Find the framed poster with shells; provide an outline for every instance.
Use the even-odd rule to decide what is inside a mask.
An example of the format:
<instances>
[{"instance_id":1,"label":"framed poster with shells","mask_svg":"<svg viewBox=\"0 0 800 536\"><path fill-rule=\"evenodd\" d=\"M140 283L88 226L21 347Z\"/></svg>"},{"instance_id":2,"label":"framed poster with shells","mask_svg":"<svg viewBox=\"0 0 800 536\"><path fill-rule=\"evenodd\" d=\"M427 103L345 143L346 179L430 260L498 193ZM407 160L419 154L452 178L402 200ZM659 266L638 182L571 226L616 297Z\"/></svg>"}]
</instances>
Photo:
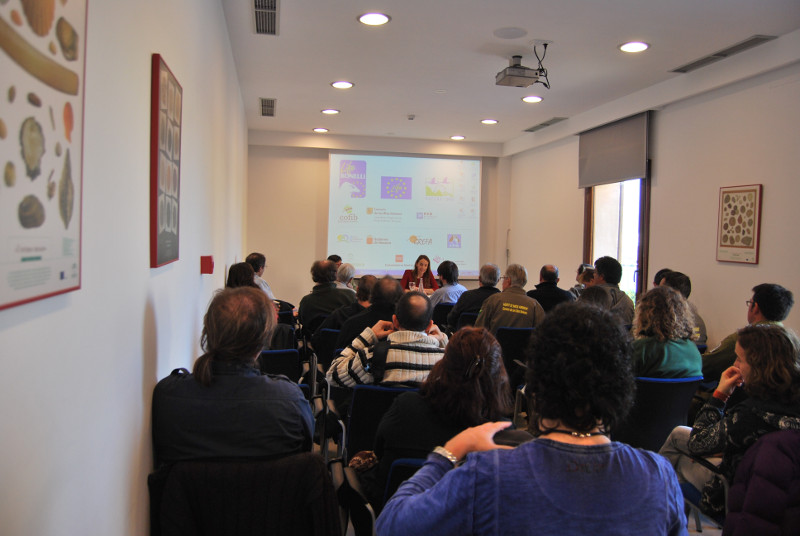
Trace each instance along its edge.
<instances>
[{"instance_id":1,"label":"framed poster with shells","mask_svg":"<svg viewBox=\"0 0 800 536\"><path fill-rule=\"evenodd\" d=\"M84 91L87 0L0 0L0 144L0 166L3 171L0 201L0 310L79 289L81 285L81 237Z\"/></svg>"},{"instance_id":2,"label":"framed poster with shells","mask_svg":"<svg viewBox=\"0 0 800 536\"><path fill-rule=\"evenodd\" d=\"M150 267L158 267L176 261L179 257L180 171L181 125L182 115L182 88L160 55L153 53L152 60L151 129L150 170L151 181L150 190L151 220L150 225Z\"/></svg>"},{"instance_id":3,"label":"framed poster with shells","mask_svg":"<svg viewBox=\"0 0 800 536\"><path fill-rule=\"evenodd\" d=\"M719 199L719 210L717 252L717 261L758 264L759 256L762 184L754 185L727 187L720 188Z\"/></svg>"}]
</instances>

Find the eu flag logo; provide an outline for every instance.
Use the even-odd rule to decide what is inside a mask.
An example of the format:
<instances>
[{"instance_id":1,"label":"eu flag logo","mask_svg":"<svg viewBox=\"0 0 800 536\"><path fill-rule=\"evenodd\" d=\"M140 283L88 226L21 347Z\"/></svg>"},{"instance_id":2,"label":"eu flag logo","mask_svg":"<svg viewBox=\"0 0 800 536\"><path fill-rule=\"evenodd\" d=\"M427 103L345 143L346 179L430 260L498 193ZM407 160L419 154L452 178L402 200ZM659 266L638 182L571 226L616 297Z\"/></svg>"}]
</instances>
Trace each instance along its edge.
<instances>
[{"instance_id":1,"label":"eu flag logo","mask_svg":"<svg viewBox=\"0 0 800 536\"><path fill-rule=\"evenodd\" d=\"M409 177L393 177L381 176L381 199L406 199L410 200L412 197L412 179Z\"/></svg>"}]
</instances>

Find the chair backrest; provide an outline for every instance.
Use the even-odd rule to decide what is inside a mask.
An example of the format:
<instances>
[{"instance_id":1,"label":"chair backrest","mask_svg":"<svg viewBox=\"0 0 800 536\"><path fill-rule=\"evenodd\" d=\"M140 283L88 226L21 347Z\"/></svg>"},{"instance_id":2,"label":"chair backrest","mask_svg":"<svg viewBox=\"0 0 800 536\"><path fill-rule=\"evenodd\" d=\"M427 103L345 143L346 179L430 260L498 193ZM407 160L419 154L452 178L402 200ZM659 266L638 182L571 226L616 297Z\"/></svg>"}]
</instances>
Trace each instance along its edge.
<instances>
[{"instance_id":1,"label":"chair backrest","mask_svg":"<svg viewBox=\"0 0 800 536\"><path fill-rule=\"evenodd\" d=\"M495 335L501 346L504 364L512 386L520 385L524 379L524 369L514 362L515 359L525 363L525 351L534 328L499 327Z\"/></svg>"},{"instance_id":2,"label":"chair backrest","mask_svg":"<svg viewBox=\"0 0 800 536\"><path fill-rule=\"evenodd\" d=\"M760 438L747 450L738 467L728 493L728 513L724 522L723 533L733 535L768 534L795 535L800 534L800 430L784 430L766 434Z\"/></svg>"},{"instance_id":3,"label":"chair backrest","mask_svg":"<svg viewBox=\"0 0 800 536\"><path fill-rule=\"evenodd\" d=\"M413 475L425 462L425 458L398 458L392 462L387 479L386 487L384 493L383 502L384 506L402 483Z\"/></svg>"},{"instance_id":4,"label":"chair backrest","mask_svg":"<svg viewBox=\"0 0 800 536\"><path fill-rule=\"evenodd\" d=\"M334 354L337 349L336 343L341 330L336 329L322 328L317 331L314 336L314 350L318 358L318 362L326 373L333 359L338 354Z\"/></svg>"},{"instance_id":5,"label":"chair backrest","mask_svg":"<svg viewBox=\"0 0 800 536\"><path fill-rule=\"evenodd\" d=\"M151 474L148 480L151 509L151 536L196 536L286 534L311 535L341 534L340 517L331 477L321 457L313 453L303 453L272 460L196 460L177 462L170 468Z\"/></svg>"},{"instance_id":6,"label":"chair backrest","mask_svg":"<svg viewBox=\"0 0 800 536\"><path fill-rule=\"evenodd\" d=\"M432 314L432 319L434 323L442 329L446 328L447 322L447 317L449 313L455 305L454 303L439 303L434 306Z\"/></svg>"},{"instance_id":7,"label":"chair backrest","mask_svg":"<svg viewBox=\"0 0 800 536\"><path fill-rule=\"evenodd\" d=\"M390 407L396 397L404 392L415 391L417 389L376 386L372 385L360 385L353 388L352 398L350 403L348 420L347 424L346 453L348 457L362 450L372 450L378 426L382 417Z\"/></svg>"},{"instance_id":8,"label":"chair backrest","mask_svg":"<svg viewBox=\"0 0 800 536\"><path fill-rule=\"evenodd\" d=\"M688 409L694 394L702 381L702 377L678 378L650 378L640 377L635 379L637 388L634 405L628 417L616 430L612 430L611 436L613 440L623 442L632 446L657 452L675 426L686 425Z\"/></svg>"},{"instance_id":9,"label":"chair backrest","mask_svg":"<svg viewBox=\"0 0 800 536\"><path fill-rule=\"evenodd\" d=\"M278 322L287 324L293 327L296 327L297 323L296 317L294 315L294 305L288 302L281 300L276 299L275 302L278 309Z\"/></svg>"},{"instance_id":10,"label":"chair backrest","mask_svg":"<svg viewBox=\"0 0 800 536\"><path fill-rule=\"evenodd\" d=\"M458 320L457 324L456 329L460 329L466 326L474 326L478 316L478 313L465 312L460 314Z\"/></svg>"},{"instance_id":11,"label":"chair backrest","mask_svg":"<svg viewBox=\"0 0 800 536\"><path fill-rule=\"evenodd\" d=\"M286 376L291 380L296 383L300 380L302 368L299 351L296 349L284 349L280 350L268 350L262 351L258 359L259 369L266 374L281 374Z\"/></svg>"}]
</instances>

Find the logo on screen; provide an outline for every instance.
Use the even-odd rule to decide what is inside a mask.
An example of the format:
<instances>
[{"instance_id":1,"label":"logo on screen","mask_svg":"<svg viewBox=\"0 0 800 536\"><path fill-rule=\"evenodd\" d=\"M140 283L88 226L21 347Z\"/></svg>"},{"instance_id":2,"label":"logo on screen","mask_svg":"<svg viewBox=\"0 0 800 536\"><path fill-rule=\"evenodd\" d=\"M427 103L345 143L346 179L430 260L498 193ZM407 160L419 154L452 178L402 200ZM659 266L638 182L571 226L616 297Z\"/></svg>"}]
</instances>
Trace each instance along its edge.
<instances>
[{"instance_id":1,"label":"logo on screen","mask_svg":"<svg viewBox=\"0 0 800 536\"><path fill-rule=\"evenodd\" d=\"M447 234L447 248L461 248L461 234Z\"/></svg>"},{"instance_id":2,"label":"logo on screen","mask_svg":"<svg viewBox=\"0 0 800 536\"><path fill-rule=\"evenodd\" d=\"M339 175L339 188L344 190L349 193L351 198L364 198L366 195L366 161L348 160L343 160L340 162Z\"/></svg>"},{"instance_id":3,"label":"logo on screen","mask_svg":"<svg viewBox=\"0 0 800 536\"><path fill-rule=\"evenodd\" d=\"M416 214L416 218L424 220L429 219L433 219L433 215L432 212L417 212Z\"/></svg>"},{"instance_id":4,"label":"logo on screen","mask_svg":"<svg viewBox=\"0 0 800 536\"><path fill-rule=\"evenodd\" d=\"M419 237L415 235L411 235L409 238L409 242L416 245L432 245L432 240L431 238L427 238Z\"/></svg>"},{"instance_id":5,"label":"logo on screen","mask_svg":"<svg viewBox=\"0 0 800 536\"><path fill-rule=\"evenodd\" d=\"M348 205L342 208L342 213L338 219L338 223L354 223L358 222L358 218L356 214L353 213L353 208Z\"/></svg>"},{"instance_id":6,"label":"logo on screen","mask_svg":"<svg viewBox=\"0 0 800 536\"><path fill-rule=\"evenodd\" d=\"M398 263L402 263L404 260L403 255L395 255L395 262Z\"/></svg>"},{"instance_id":7,"label":"logo on screen","mask_svg":"<svg viewBox=\"0 0 800 536\"><path fill-rule=\"evenodd\" d=\"M405 199L410 200L412 197L412 179L409 177L397 177L381 176L381 198L386 199Z\"/></svg>"},{"instance_id":8,"label":"logo on screen","mask_svg":"<svg viewBox=\"0 0 800 536\"><path fill-rule=\"evenodd\" d=\"M453 182L446 177L444 178L435 178L425 179L425 193L426 197L455 197L455 186Z\"/></svg>"}]
</instances>

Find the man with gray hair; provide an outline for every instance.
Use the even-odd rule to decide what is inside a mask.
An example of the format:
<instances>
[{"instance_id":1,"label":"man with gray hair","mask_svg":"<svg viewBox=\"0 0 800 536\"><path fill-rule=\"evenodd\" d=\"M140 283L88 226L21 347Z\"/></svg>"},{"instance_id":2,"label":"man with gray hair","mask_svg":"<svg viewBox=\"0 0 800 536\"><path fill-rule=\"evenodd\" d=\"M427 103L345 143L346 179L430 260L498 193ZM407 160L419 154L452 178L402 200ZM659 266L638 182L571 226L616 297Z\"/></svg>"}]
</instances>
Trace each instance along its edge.
<instances>
[{"instance_id":1,"label":"man with gray hair","mask_svg":"<svg viewBox=\"0 0 800 536\"><path fill-rule=\"evenodd\" d=\"M480 285L479 288L470 290L463 292L456 303L447 316L447 324L452 329L457 328L459 316L464 313L479 313L484 301L489 297L500 292L496 286L500 278L500 268L494 264L485 264L480 268L478 281Z\"/></svg>"},{"instance_id":2,"label":"man with gray hair","mask_svg":"<svg viewBox=\"0 0 800 536\"><path fill-rule=\"evenodd\" d=\"M517 264L511 264L506 269L505 274L502 279L502 292L486 299L482 307L475 324L476 327L486 327L492 334L496 334L498 327L533 327L541 323L544 319L545 313L540 304L534 299L527 296L523 288L527 282L527 271L524 266Z\"/></svg>"},{"instance_id":3,"label":"man with gray hair","mask_svg":"<svg viewBox=\"0 0 800 536\"><path fill-rule=\"evenodd\" d=\"M335 285L336 283L336 288L350 290L355 292L352 283L356 273L356 269L352 264L344 263L337 268Z\"/></svg>"}]
</instances>

